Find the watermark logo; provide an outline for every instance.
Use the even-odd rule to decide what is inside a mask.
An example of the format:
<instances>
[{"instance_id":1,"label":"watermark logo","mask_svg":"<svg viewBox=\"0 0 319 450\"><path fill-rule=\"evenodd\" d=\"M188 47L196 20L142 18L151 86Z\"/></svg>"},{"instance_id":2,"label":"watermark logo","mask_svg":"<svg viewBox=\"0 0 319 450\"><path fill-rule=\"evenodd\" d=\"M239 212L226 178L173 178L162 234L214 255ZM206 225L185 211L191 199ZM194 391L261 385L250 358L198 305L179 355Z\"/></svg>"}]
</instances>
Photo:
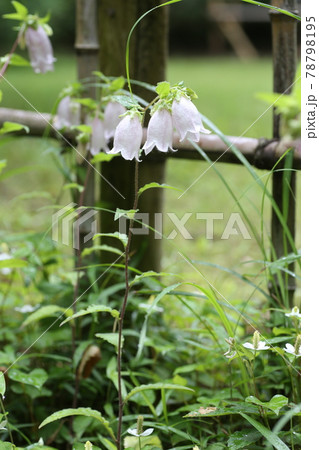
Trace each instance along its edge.
<instances>
[{"instance_id":1,"label":"watermark logo","mask_svg":"<svg viewBox=\"0 0 319 450\"><path fill-rule=\"evenodd\" d=\"M75 249L80 250L80 239L83 234L83 243L85 243L92 239L97 230L97 221L92 219L98 212L92 209L82 208L76 208L77 204L72 202L62 208L52 216L52 240L74 248Z\"/></svg>"},{"instance_id":2,"label":"watermark logo","mask_svg":"<svg viewBox=\"0 0 319 450\"><path fill-rule=\"evenodd\" d=\"M134 217L135 224L131 229L132 235L149 235L154 229L154 239L163 239L174 240L179 234L188 241L194 238L187 227L187 223L191 217L194 217L194 213L190 212L185 213L180 219L174 212L160 213L155 213L152 227L150 227L150 214L137 212ZM221 235L221 240L226 240L233 236L240 236L246 240L252 238L243 220L238 212L231 213L226 221L223 212L206 212L204 213L195 213L195 220L205 221L205 238L209 240L214 240L214 225L216 220L223 220L223 231ZM165 215L168 217L174 228L167 236L163 236L163 224ZM129 219L124 215L119 218L119 232L123 234L127 234L127 223Z\"/></svg>"}]
</instances>

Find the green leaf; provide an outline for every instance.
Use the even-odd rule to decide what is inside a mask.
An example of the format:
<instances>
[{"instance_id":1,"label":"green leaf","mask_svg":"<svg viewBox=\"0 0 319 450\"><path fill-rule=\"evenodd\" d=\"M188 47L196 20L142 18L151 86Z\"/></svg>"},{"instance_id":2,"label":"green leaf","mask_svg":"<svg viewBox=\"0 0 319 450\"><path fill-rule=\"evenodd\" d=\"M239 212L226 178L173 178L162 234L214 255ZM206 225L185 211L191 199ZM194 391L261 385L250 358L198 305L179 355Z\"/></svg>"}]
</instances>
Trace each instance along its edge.
<instances>
[{"instance_id":1,"label":"green leaf","mask_svg":"<svg viewBox=\"0 0 319 450\"><path fill-rule=\"evenodd\" d=\"M159 83L158 83L156 87L156 91L160 98L164 98L165 97L169 94L170 90L170 83L166 81L164 81Z\"/></svg>"},{"instance_id":2,"label":"green leaf","mask_svg":"<svg viewBox=\"0 0 319 450\"><path fill-rule=\"evenodd\" d=\"M12 380L25 384L30 385L38 389L42 389L41 388L48 378L48 375L43 369L39 368L33 370L29 373L26 373L14 368L9 370L8 371L8 377Z\"/></svg>"},{"instance_id":3,"label":"green leaf","mask_svg":"<svg viewBox=\"0 0 319 450\"><path fill-rule=\"evenodd\" d=\"M115 92L116 91L121 90L124 86L126 82L125 78L121 76L117 78L112 81L109 87L111 91Z\"/></svg>"},{"instance_id":4,"label":"green leaf","mask_svg":"<svg viewBox=\"0 0 319 450\"><path fill-rule=\"evenodd\" d=\"M134 219L135 213L139 211L138 209L134 210L135 209L125 210L117 208L115 213L114 220L115 221L124 216L125 217L129 218L130 220L133 219Z\"/></svg>"},{"instance_id":5,"label":"green leaf","mask_svg":"<svg viewBox=\"0 0 319 450\"><path fill-rule=\"evenodd\" d=\"M1 135L17 131L24 130L27 132L25 133L29 133L29 129L28 127L17 123L11 122L4 122L2 127L0 130L0 135Z\"/></svg>"},{"instance_id":6,"label":"green leaf","mask_svg":"<svg viewBox=\"0 0 319 450\"><path fill-rule=\"evenodd\" d=\"M106 312L110 313L113 317L118 319L119 317L119 312L116 310L112 309L109 307L102 305L90 305L87 309L83 309L64 320L60 325L61 326L70 321L82 316L99 312Z\"/></svg>"},{"instance_id":7,"label":"green leaf","mask_svg":"<svg viewBox=\"0 0 319 450\"><path fill-rule=\"evenodd\" d=\"M3 64L7 62L9 59L9 65L14 66L30 66L30 62L28 60L17 54L11 54L13 55L7 54L0 58L0 63Z\"/></svg>"},{"instance_id":8,"label":"green leaf","mask_svg":"<svg viewBox=\"0 0 319 450\"><path fill-rule=\"evenodd\" d=\"M27 317L25 321L22 323L22 327L24 327L30 324L30 323L38 321L44 318L51 317L56 315L56 313L64 314L66 312L66 308L60 307L56 305L48 305L40 308Z\"/></svg>"},{"instance_id":9,"label":"green leaf","mask_svg":"<svg viewBox=\"0 0 319 450\"><path fill-rule=\"evenodd\" d=\"M63 186L63 190L72 189L76 189L80 192L82 192L84 189L85 188L77 183L68 183Z\"/></svg>"},{"instance_id":10,"label":"green leaf","mask_svg":"<svg viewBox=\"0 0 319 450\"><path fill-rule=\"evenodd\" d=\"M96 333L95 336L102 339L115 346L117 350L118 346L118 333ZM122 335L121 344L121 348L123 347L124 343L124 338Z\"/></svg>"},{"instance_id":11,"label":"green leaf","mask_svg":"<svg viewBox=\"0 0 319 450\"><path fill-rule=\"evenodd\" d=\"M258 431L252 431L249 429L245 430L239 431L234 432L228 440L227 443L228 447L232 450L238 450L248 446L253 443L260 439L261 435Z\"/></svg>"},{"instance_id":12,"label":"green leaf","mask_svg":"<svg viewBox=\"0 0 319 450\"><path fill-rule=\"evenodd\" d=\"M240 412L240 415L246 419L257 431L259 431L276 450L289 450L289 449L283 441L274 433L268 429L263 425L254 419L244 413Z\"/></svg>"},{"instance_id":13,"label":"green leaf","mask_svg":"<svg viewBox=\"0 0 319 450\"><path fill-rule=\"evenodd\" d=\"M98 437L100 441L107 449L108 450L117 450L117 447L110 441L101 435L99 434L98 433Z\"/></svg>"},{"instance_id":14,"label":"green leaf","mask_svg":"<svg viewBox=\"0 0 319 450\"><path fill-rule=\"evenodd\" d=\"M277 7L262 3L258 1L250 0L241 0L247 3L253 4L259 6L265 7L266 8L271 9L289 16L294 18L300 21L301 19L301 17L288 11Z\"/></svg>"},{"instance_id":15,"label":"green leaf","mask_svg":"<svg viewBox=\"0 0 319 450\"><path fill-rule=\"evenodd\" d=\"M82 254L83 258L85 256L87 256L97 251L107 251L121 256L124 254L123 251L119 250L118 248L106 245L93 245L95 246L88 247L83 250Z\"/></svg>"},{"instance_id":16,"label":"green leaf","mask_svg":"<svg viewBox=\"0 0 319 450\"><path fill-rule=\"evenodd\" d=\"M179 191L183 191L181 189L165 184L160 184L156 182L153 182L149 183L140 188L138 192L138 195L140 195L145 191L152 188L163 188L175 190Z\"/></svg>"},{"instance_id":17,"label":"green leaf","mask_svg":"<svg viewBox=\"0 0 319 450\"><path fill-rule=\"evenodd\" d=\"M0 395L4 396L6 388L5 377L3 372L1 370L0 373Z\"/></svg>"},{"instance_id":18,"label":"green leaf","mask_svg":"<svg viewBox=\"0 0 319 450\"><path fill-rule=\"evenodd\" d=\"M194 392L194 390L185 386L168 383L158 383L145 385L141 385L135 388L133 388L125 398L124 403L126 402L134 395L145 390L158 390L165 389L185 391L190 392Z\"/></svg>"},{"instance_id":19,"label":"green leaf","mask_svg":"<svg viewBox=\"0 0 319 450\"><path fill-rule=\"evenodd\" d=\"M91 417L97 420L104 425L114 440L115 438L113 431L109 426L109 422L103 418L100 412L89 408L85 408L81 407L79 408L70 408L61 410L52 414L43 421L39 426L39 429L46 425L60 419L71 416L77 415Z\"/></svg>"},{"instance_id":20,"label":"green leaf","mask_svg":"<svg viewBox=\"0 0 319 450\"><path fill-rule=\"evenodd\" d=\"M108 162L112 160L113 158L119 156L116 154L107 154L103 152L100 152L93 156L93 157L90 162L93 164L95 164L101 162Z\"/></svg>"},{"instance_id":21,"label":"green leaf","mask_svg":"<svg viewBox=\"0 0 319 450\"><path fill-rule=\"evenodd\" d=\"M142 328L140 332L140 337L138 345L138 351L136 357L137 359L140 358L143 348L146 337L147 326L149 317L154 309L155 309L159 301L166 295L181 285L183 283L176 283L176 284L168 286L162 291L158 294L152 303L145 316L145 319ZM132 280L135 281L136 279Z\"/></svg>"},{"instance_id":22,"label":"green leaf","mask_svg":"<svg viewBox=\"0 0 319 450\"><path fill-rule=\"evenodd\" d=\"M224 407L210 407L206 408L205 406L201 407L200 408L185 415L184 417L190 418L191 417L195 418L199 418L203 416L207 417L222 416L238 414L241 414L243 411L249 414L254 414L258 416L261 414L257 406L252 405L248 405L239 401L236 405Z\"/></svg>"},{"instance_id":23,"label":"green leaf","mask_svg":"<svg viewBox=\"0 0 319 450\"><path fill-rule=\"evenodd\" d=\"M140 448L153 450L158 449L162 449L162 447L161 442L157 436L152 436L142 437L140 438L141 444L141 448L140 446L138 437L132 436L128 436L124 438L124 448L127 449L139 450L142 449Z\"/></svg>"},{"instance_id":24,"label":"green leaf","mask_svg":"<svg viewBox=\"0 0 319 450\"><path fill-rule=\"evenodd\" d=\"M253 396L250 396L245 399L246 402L255 404L267 408L271 410L278 416L280 409L288 404L288 398L282 395L277 395L273 396L271 400L268 402L263 402L261 401L257 398Z\"/></svg>"},{"instance_id":25,"label":"green leaf","mask_svg":"<svg viewBox=\"0 0 319 450\"><path fill-rule=\"evenodd\" d=\"M16 258L9 258L11 259L0 260L0 269L5 268L18 268L25 267L27 266L27 262L25 260L21 260Z\"/></svg>"},{"instance_id":26,"label":"green leaf","mask_svg":"<svg viewBox=\"0 0 319 450\"><path fill-rule=\"evenodd\" d=\"M114 233L96 233L93 238L94 241L97 237L104 236L106 236L113 237L121 241L125 249L126 245L127 247L128 240L128 236L125 234L117 232L112 232Z\"/></svg>"}]
</instances>

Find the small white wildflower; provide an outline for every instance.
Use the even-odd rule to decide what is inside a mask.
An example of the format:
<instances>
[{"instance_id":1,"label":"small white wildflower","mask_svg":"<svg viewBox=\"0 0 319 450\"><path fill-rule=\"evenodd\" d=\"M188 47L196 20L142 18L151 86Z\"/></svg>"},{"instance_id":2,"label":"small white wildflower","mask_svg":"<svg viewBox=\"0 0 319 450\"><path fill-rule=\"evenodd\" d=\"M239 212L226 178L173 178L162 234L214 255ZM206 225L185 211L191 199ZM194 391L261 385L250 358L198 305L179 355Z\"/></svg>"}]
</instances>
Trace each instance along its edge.
<instances>
[{"instance_id":1,"label":"small white wildflower","mask_svg":"<svg viewBox=\"0 0 319 450\"><path fill-rule=\"evenodd\" d=\"M294 347L292 344L288 343L285 344L285 346L284 351L297 357L301 356L301 335L298 335L296 339Z\"/></svg>"},{"instance_id":2,"label":"small white wildflower","mask_svg":"<svg viewBox=\"0 0 319 450\"><path fill-rule=\"evenodd\" d=\"M51 43L49 38L42 26L38 25L36 29L30 26L27 29L25 33L25 39L26 45L28 49L31 65L36 73L44 73L48 71L53 71L53 64L56 60L53 55L53 51Z\"/></svg>"},{"instance_id":3,"label":"small white wildflower","mask_svg":"<svg viewBox=\"0 0 319 450\"><path fill-rule=\"evenodd\" d=\"M31 304L27 304L20 307L15 307L14 310L18 312L25 313L30 313L34 311L38 308L38 305L34 306L30 305Z\"/></svg>"},{"instance_id":4,"label":"small white wildflower","mask_svg":"<svg viewBox=\"0 0 319 450\"><path fill-rule=\"evenodd\" d=\"M292 317L301 318L301 314L299 312L299 308L296 306L294 306L291 311L290 313L286 313L285 316L290 317Z\"/></svg>"},{"instance_id":5,"label":"small white wildflower","mask_svg":"<svg viewBox=\"0 0 319 450\"><path fill-rule=\"evenodd\" d=\"M257 330L254 332L253 339L253 343L251 343L247 342L243 344L244 347L254 351L257 351L266 350L270 348L271 347L267 346L265 342L260 340L260 334Z\"/></svg>"},{"instance_id":6,"label":"small white wildflower","mask_svg":"<svg viewBox=\"0 0 319 450\"><path fill-rule=\"evenodd\" d=\"M9 254L5 252L1 253L0 254L0 261L4 261L7 260L12 259L12 256ZM13 269L4 267L5 268L0 269L0 273L3 275L9 275Z\"/></svg>"},{"instance_id":7,"label":"small white wildflower","mask_svg":"<svg viewBox=\"0 0 319 450\"><path fill-rule=\"evenodd\" d=\"M154 428L149 428L139 434L137 429L128 429L127 432L128 433L134 436L139 437L143 437L148 436L152 434L154 430Z\"/></svg>"}]
</instances>

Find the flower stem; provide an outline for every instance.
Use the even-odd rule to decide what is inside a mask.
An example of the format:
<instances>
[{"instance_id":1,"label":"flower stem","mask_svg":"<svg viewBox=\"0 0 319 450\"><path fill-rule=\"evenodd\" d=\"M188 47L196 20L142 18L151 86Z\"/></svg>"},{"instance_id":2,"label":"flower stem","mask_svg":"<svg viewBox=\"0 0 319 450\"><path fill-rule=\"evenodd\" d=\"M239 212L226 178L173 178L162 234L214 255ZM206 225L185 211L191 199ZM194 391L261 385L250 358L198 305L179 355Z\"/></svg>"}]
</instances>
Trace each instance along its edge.
<instances>
[{"instance_id":1,"label":"flower stem","mask_svg":"<svg viewBox=\"0 0 319 450\"><path fill-rule=\"evenodd\" d=\"M129 285L129 269L128 271L130 246L132 237L132 230L134 219L130 219L129 225L128 238L127 244L125 248L125 292L118 327L118 350L117 359L118 381L118 403L119 407L118 418L117 443L117 449L121 450L121 439L122 423L124 402L123 402L121 381L122 355L122 347L121 349L123 330L123 324L127 305L130 286ZM133 209L136 210L138 202L138 174L139 166L138 161L135 161L135 195Z\"/></svg>"},{"instance_id":2,"label":"flower stem","mask_svg":"<svg viewBox=\"0 0 319 450\"><path fill-rule=\"evenodd\" d=\"M22 34L21 30L20 30L16 39L11 49L7 59L2 68L0 72L0 77L3 77L4 73L5 73L8 66L10 62L11 58L19 43L21 38Z\"/></svg>"}]
</instances>

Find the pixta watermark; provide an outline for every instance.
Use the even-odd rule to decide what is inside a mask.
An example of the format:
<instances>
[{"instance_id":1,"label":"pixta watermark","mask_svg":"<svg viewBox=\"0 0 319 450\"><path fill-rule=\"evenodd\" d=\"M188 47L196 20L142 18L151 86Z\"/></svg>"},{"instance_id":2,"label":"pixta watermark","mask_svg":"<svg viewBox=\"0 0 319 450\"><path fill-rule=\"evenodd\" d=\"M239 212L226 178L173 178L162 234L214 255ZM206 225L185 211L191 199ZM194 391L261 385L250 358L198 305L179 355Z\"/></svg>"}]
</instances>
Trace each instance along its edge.
<instances>
[{"instance_id":1,"label":"pixta watermark","mask_svg":"<svg viewBox=\"0 0 319 450\"><path fill-rule=\"evenodd\" d=\"M92 209L77 207L77 204L72 202L59 210L52 217L52 240L74 248L75 249L79 250L81 245L80 239L82 238L84 244L91 240L97 232L97 220L93 218L99 213Z\"/></svg>"},{"instance_id":2,"label":"pixta watermark","mask_svg":"<svg viewBox=\"0 0 319 450\"><path fill-rule=\"evenodd\" d=\"M136 212L134 219L134 225L131 229L133 235L148 235L153 232L155 239L163 239L173 240L179 235L188 240L195 239L187 227L187 223L191 217L197 220L205 222L205 238L209 240L214 240L214 226L217 221L223 221L223 231L220 238L224 240L228 239L232 236L240 236L244 239L251 239L251 236L243 220L238 212L231 213L227 220L223 212L212 212L198 213L186 212L180 217L175 213L171 212L163 213L155 213L151 227L150 213L142 213ZM125 216L119 217L119 232L123 234L127 233L129 219ZM174 228L166 237L163 233L163 225L165 217L168 217Z\"/></svg>"}]
</instances>

